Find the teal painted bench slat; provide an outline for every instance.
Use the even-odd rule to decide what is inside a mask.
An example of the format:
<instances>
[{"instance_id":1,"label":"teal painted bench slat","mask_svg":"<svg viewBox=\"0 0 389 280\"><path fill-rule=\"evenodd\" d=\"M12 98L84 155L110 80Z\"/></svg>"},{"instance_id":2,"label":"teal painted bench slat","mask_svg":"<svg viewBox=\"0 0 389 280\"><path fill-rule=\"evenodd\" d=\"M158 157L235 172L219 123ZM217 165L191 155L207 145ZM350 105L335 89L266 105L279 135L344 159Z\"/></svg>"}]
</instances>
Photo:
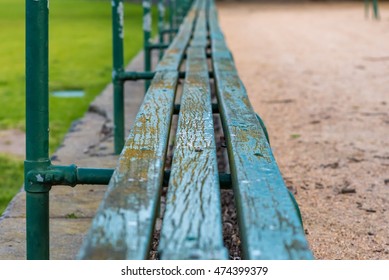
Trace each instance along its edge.
<instances>
[{"instance_id":1,"label":"teal painted bench slat","mask_svg":"<svg viewBox=\"0 0 389 280\"><path fill-rule=\"evenodd\" d=\"M159 204L161 189L164 173L164 165L173 109L175 94L178 78L178 71L158 73L153 80L135 121L133 127L119 159L118 167L115 171L109 185L105 196L92 223L91 229L80 252L79 258L84 259L144 259L148 257L156 216Z\"/></svg>"},{"instance_id":2,"label":"teal painted bench slat","mask_svg":"<svg viewBox=\"0 0 389 280\"><path fill-rule=\"evenodd\" d=\"M159 212L163 187L167 186L167 192L158 247L159 259L229 259L228 251L223 242L220 178L229 181L223 185L232 185L238 217L242 256L246 259L312 259L313 257L304 234L297 206L285 185L269 144L263 125L251 106L245 87L240 79L231 53L218 23L216 7L213 0L196 0L180 26L177 34L157 66L154 77L132 127L105 195L79 253L79 259L148 259L156 221ZM230 174L219 173L213 113L219 113L227 146ZM166 170L167 150L170 139L174 139L173 158L170 170ZM171 129L173 115L179 112L177 130ZM215 96L217 100L217 111L212 101ZM180 72L182 65L186 65L184 73ZM180 104L174 104L180 98Z\"/></svg>"},{"instance_id":3,"label":"teal painted bench slat","mask_svg":"<svg viewBox=\"0 0 389 280\"><path fill-rule=\"evenodd\" d=\"M206 22L204 5L199 13L192 43L188 51L185 81L182 98L173 160L166 204L166 211L163 220L159 252L162 259L228 259L228 253L223 244L222 224L219 180L212 109L210 84L205 50L206 44Z\"/></svg>"},{"instance_id":4,"label":"teal painted bench slat","mask_svg":"<svg viewBox=\"0 0 389 280\"><path fill-rule=\"evenodd\" d=\"M213 65L221 116L227 142L232 180L239 219L243 256L248 259L309 259L313 257L305 237L298 213L286 187L263 130L251 105L244 86L239 77L232 59L227 48L224 43L216 20L217 15L215 9L211 9L210 13Z\"/></svg>"},{"instance_id":5,"label":"teal painted bench slat","mask_svg":"<svg viewBox=\"0 0 389 280\"><path fill-rule=\"evenodd\" d=\"M164 174L164 167L174 105L175 96L179 73L178 72L187 44L188 45L196 11L192 10L186 18L176 38L172 43L161 61L157 72L146 95L126 142L125 146L119 158L118 166L113 175L104 198L92 223L91 228L80 251L78 258L83 259L144 259L148 257L156 216L158 210Z\"/></svg>"},{"instance_id":6,"label":"teal painted bench slat","mask_svg":"<svg viewBox=\"0 0 389 280\"><path fill-rule=\"evenodd\" d=\"M185 50L189 42L192 33L194 21L196 17L197 13L197 5L194 5L193 9L191 9L180 28L178 33L169 47L164 54L163 59L157 64L156 71L178 70L179 67L182 61Z\"/></svg>"}]
</instances>

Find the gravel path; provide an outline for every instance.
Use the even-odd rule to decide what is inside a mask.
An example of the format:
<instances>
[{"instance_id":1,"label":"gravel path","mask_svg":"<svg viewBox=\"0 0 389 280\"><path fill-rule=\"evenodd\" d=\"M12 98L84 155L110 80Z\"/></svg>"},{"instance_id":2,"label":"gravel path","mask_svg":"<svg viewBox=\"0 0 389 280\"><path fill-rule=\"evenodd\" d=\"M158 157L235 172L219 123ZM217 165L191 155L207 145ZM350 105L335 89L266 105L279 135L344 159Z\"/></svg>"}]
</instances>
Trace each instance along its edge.
<instances>
[{"instance_id":1,"label":"gravel path","mask_svg":"<svg viewBox=\"0 0 389 280\"><path fill-rule=\"evenodd\" d=\"M363 3L323 4L274 4L221 2L218 7L221 25L233 54L241 77L248 90L253 106L266 123L274 153L289 188L293 190L301 209L308 239L317 259L389 259L389 61L389 3L381 4L381 21L366 20L364 16Z\"/></svg>"}]
</instances>

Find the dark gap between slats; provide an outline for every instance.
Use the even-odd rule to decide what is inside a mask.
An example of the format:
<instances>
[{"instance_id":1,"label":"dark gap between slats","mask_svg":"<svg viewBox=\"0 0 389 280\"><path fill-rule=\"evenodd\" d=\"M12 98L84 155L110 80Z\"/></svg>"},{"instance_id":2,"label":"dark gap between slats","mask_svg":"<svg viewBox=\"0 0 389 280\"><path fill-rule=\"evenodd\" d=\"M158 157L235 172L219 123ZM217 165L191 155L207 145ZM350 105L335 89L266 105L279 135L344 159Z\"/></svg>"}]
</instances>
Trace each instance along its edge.
<instances>
[{"instance_id":1,"label":"dark gap between slats","mask_svg":"<svg viewBox=\"0 0 389 280\"><path fill-rule=\"evenodd\" d=\"M149 259L154 260L159 260L158 252L158 248L160 236L160 232L162 224L166 203L166 196L168 185L163 186L161 195L160 204L160 212L157 218L154 230L153 239L149 256ZM167 150L165 164L165 170L171 170L171 166L174 152L176 135L178 122L178 115L173 115L172 120L171 127L169 135L168 149ZM181 80L178 84L176 93L175 104L180 104L183 88L183 83ZM182 62L180 71L182 71L182 67L186 64Z\"/></svg>"},{"instance_id":2,"label":"dark gap between slats","mask_svg":"<svg viewBox=\"0 0 389 280\"><path fill-rule=\"evenodd\" d=\"M232 189L227 190L224 188L221 192L221 198L222 216L224 245L228 249L229 253L230 259L235 260L241 259L240 239L238 223L233 191ZM219 114L214 114L214 121L216 142L218 161L218 165L219 173L230 173L227 149L220 116ZM215 92L215 85L213 80L211 80L212 100L214 102L218 101L217 100ZM212 67L208 68L211 69Z\"/></svg>"},{"instance_id":3,"label":"dark gap between slats","mask_svg":"<svg viewBox=\"0 0 389 280\"><path fill-rule=\"evenodd\" d=\"M235 260L241 259L240 238L235 204L233 190L221 190L221 199L223 231L224 244L229 252L230 259ZM217 150L218 164L219 173L229 173L228 155L223 131L220 116L219 114L214 114L213 117L215 129L215 138ZM160 232L166 203L165 202L167 190L167 186L164 185L161 196L160 212L156 221L153 238L149 255L149 259L154 260L159 260L158 251ZM174 115L172 121L169 139L169 143L165 165L165 170L170 170L174 151L175 137L177 129L178 119L178 115ZM179 80L175 103L180 105L183 87L183 80ZM213 103L217 103L215 82L211 78L210 83ZM185 71L186 60L183 60L179 71ZM212 71L212 63L209 59L208 64L209 71Z\"/></svg>"}]
</instances>

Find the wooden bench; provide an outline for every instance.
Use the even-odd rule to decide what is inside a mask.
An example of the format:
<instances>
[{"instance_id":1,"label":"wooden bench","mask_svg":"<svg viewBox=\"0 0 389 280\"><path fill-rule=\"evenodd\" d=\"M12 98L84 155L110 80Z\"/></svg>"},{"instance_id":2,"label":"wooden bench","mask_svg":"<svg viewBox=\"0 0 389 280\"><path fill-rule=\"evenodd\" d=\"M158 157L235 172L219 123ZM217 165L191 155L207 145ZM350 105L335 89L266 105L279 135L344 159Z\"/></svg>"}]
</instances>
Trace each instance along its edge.
<instances>
[{"instance_id":1,"label":"wooden bench","mask_svg":"<svg viewBox=\"0 0 389 280\"><path fill-rule=\"evenodd\" d=\"M97 212L79 253L78 259L148 259L157 216L163 214L158 251L160 259L230 259L223 242L220 179L225 175L233 189L238 216L242 253L244 259L313 259L307 243L297 209L285 185L261 124L251 105L244 86L239 77L231 54L218 23L216 8L213 0L196 0L180 27L177 34L157 66L156 71L119 159L117 167L111 179L105 196ZM228 152L229 174L219 174L213 113L219 113ZM166 165L168 154L169 138L174 140L174 152L170 171ZM162 189L167 180L166 209L160 214ZM172 128L172 119L179 106L179 116L177 128ZM184 66L185 77L180 87L180 73Z\"/></svg>"}]
</instances>

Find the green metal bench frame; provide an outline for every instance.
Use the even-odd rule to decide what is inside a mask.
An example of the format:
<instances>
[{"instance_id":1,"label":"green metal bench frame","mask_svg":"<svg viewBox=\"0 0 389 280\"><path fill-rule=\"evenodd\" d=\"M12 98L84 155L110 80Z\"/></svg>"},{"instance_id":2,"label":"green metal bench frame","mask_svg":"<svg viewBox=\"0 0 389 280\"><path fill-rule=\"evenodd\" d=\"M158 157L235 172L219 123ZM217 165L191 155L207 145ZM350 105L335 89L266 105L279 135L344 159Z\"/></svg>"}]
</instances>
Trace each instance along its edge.
<instances>
[{"instance_id":1,"label":"green metal bench frame","mask_svg":"<svg viewBox=\"0 0 389 280\"><path fill-rule=\"evenodd\" d=\"M49 9L48 0L26 0L26 7L26 136L26 155L24 172L26 197L26 219L27 259L49 259L50 255L49 248L49 192L54 185L66 185L74 187L79 184L98 184L107 185L113 173L114 169L88 168L81 168L74 165L64 166L52 165L49 156L49 120L48 113L49 109L48 70L48 43ZM153 78L153 73L125 73L123 69L123 2L114 0L112 4L113 40L114 51L113 60L113 72L120 74L112 76L115 89L114 95L115 133L115 149L117 154L124 144L124 107L123 84L125 80L149 79ZM170 27L166 28L165 24L161 23L165 28L163 32L172 38L175 31L172 23L178 23L179 11L170 9L169 23ZM158 49L166 46L153 46L145 39L145 48L152 49ZM189 4L185 1L179 4L181 13L186 13L183 4ZM176 6L175 1L171 1L172 7ZM148 30L144 30L145 35Z\"/></svg>"},{"instance_id":2,"label":"green metal bench frame","mask_svg":"<svg viewBox=\"0 0 389 280\"><path fill-rule=\"evenodd\" d=\"M372 14L374 18L374 19L379 20L380 18L379 8L378 4L378 0L365 0L365 17L368 18L369 16L370 4L372 7Z\"/></svg>"},{"instance_id":3,"label":"green metal bench frame","mask_svg":"<svg viewBox=\"0 0 389 280\"><path fill-rule=\"evenodd\" d=\"M36 1L28 0L26 4L27 39L26 58L27 105L26 114L27 152L25 164L25 183L27 210L27 259L49 259L49 191L53 185L108 184L108 189L78 255L79 259L147 259L159 205L162 186L168 184L165 212L160 239L159 251L161 259L228 259L228 253L223 243L219 188L232 187L234 191L241 235L243 256L247 259L313 259L304 235L297 204L285 185L269 145L266 127L253 110L219 26L214 0L171 1L168 32L164 29L163 1L159 2L159 30L173 40L165 45L164 36L159 36L159 41L155 46L151 41L151 1L144 1L145 72L125 72L123 66L123 0L112 0L114 59L114 69L115 151L120 153L118 166L115 170L83 168L51 165L48 155L48 14L47 0ZM125 144L123 139L124 123L123 88L125 80L149 79L144 100ZM212 113L220 114L226 139L231 174L218 173ZM164 169L172 117L176 112L179 117L173 163L170 171ZM151 53L153 49L165 50L154 72L151 72ZM175 104L176 90L180 78L185 80L180 104ZM211 102L211 79L215 84L218 103ZM180 73L181 64L186 59L186 70ZM212 65L208 68L209 57Z\"/></svg>"}]
</instances>

